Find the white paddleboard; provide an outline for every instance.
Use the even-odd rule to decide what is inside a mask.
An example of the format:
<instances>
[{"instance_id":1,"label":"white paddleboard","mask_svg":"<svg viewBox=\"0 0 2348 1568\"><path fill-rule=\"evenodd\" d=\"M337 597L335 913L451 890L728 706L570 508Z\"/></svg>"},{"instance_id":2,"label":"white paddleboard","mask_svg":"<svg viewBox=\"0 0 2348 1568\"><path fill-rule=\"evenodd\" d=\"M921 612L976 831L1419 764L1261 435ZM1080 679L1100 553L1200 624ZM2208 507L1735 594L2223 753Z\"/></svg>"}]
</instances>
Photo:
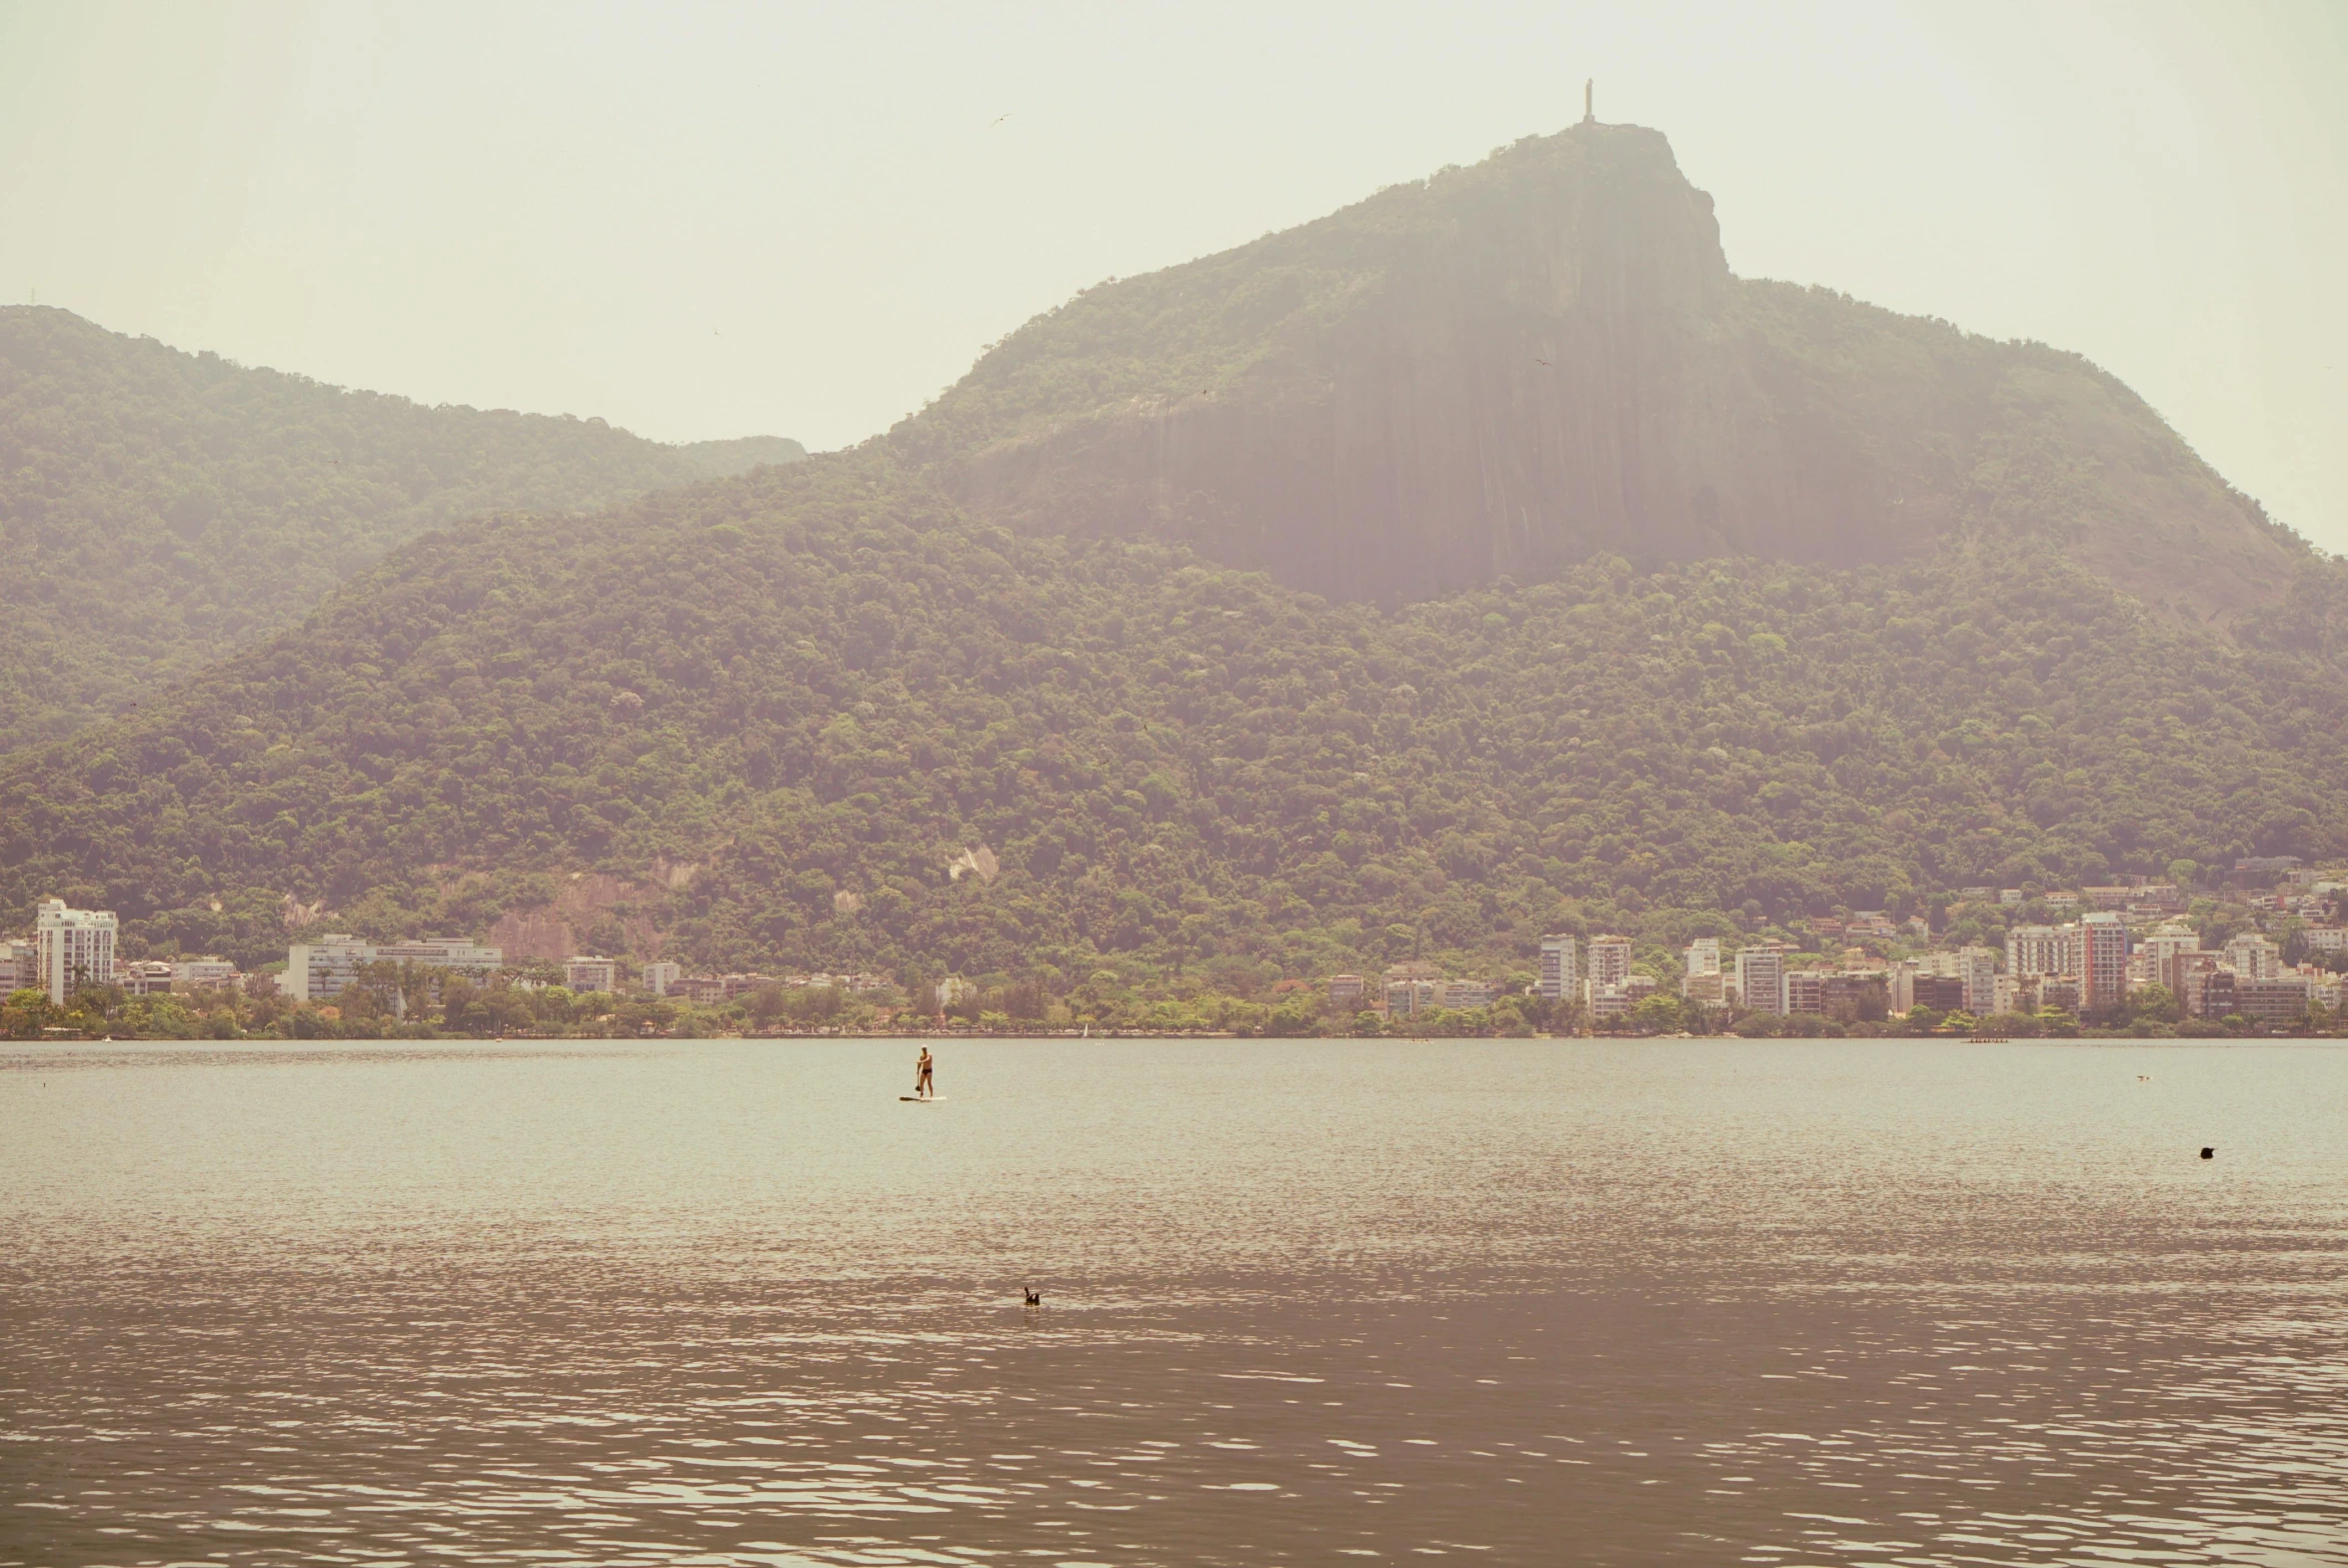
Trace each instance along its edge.
<instances>
[{"instance_id":1,"label":"white paddleboard","mask_svg":"<svg viewBox=\"0 0 2348 1568\"><path fill-rule=\"evenodd\" d=\"M944 1096L934 1095L930 1096L908 1095L900 1095L901 1102L924 1103L934 1103L942 1100Z\"/></svg>"}]
</instances>

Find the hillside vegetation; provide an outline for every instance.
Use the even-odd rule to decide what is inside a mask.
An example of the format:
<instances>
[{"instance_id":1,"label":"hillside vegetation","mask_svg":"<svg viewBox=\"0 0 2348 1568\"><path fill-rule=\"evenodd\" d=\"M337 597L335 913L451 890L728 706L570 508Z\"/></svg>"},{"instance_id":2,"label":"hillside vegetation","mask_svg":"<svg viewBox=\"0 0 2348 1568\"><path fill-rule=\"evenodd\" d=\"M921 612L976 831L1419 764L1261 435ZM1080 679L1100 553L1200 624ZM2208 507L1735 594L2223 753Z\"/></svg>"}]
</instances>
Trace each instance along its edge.
<instances>
[{"instance_id":1,"label":"hillside vegetation","mask_svg":"<svg viewBox=\"0 0 2348 1568\"><path fill-rule=\"evenodd\" d=\"M2348 577L2227 487L2125 387L2082 360L1727 272L1711 210L1652 131L1584 125L1188 267L1103 286L1014 334L935 406L863 449L664 491L578 517L597 498L776 456L756 445L679 453L581 423L410 407L110 339L86 392L18 392L9 539L47 528L71 560L26 570L29 599L16 724L56 727L157 677L126 661L243 647L139 711L0 761L0 903L57 894L124 913L130 946L269 959L294 930L556 932L705 967L979 973L1062 996L1100 977L1254 990L1413 956L1506 973L1547 929L1619 929L1653 943L1766 930L1805 912L1940 907L1954 888L2060 886L2253 853L2348 853ZM8 330L78 342L83 323L15 313ZM366 561L391 540L480 508L494 513ZM302 596L357 571L297 627Z\"/></svg>"},{"instance_id":2,"label":"hillside vegetation","mask_svg":"<svg viewBox=\"0 0 2348 1568\"><path fill-rule=\"evenodd\" d=\"M1172 539L1330 597L1405 603L1513 577L1528 582L1610 553L1646 567L1735 555L1817 564L1898 563L1986 531L2052 547L2173 623L2235 633L2281 602L2310 552L2217 477L2133 392L2078 356L1882 311L1835 293L1730 275L1710 198L1687 183L1662 135L1640 127L1584 124L1390 190L1311 223L1188 264L1096 287L1009 335L933 405L891 433L896 447L977 512L1040 531Z\"/></svg>"},{"instance_id":3,"label":"hillside vegetation","mask_svg":"<svg viewBox=\"0 0 2348 1568\"><path fill-rule=\"evenodd\" d=\"M332 588L397 544L469 516L509 507L567 513L598 508L656 489L804 456L797 443L771 438L667 448L593 421L415 404L401 398L339 389L107 332L63 310L0 308L0 751L59 734L146 698L223 655L298 621Z\"/></svg>"},{"instance_id":4,"label":"hillside vegetation","mask_svg":"<svg viewBox=\"0 0 2348 1568\"><path fill-rule=\"evenodd\" d=\"M6 901L53 892L122 910L140 938L264 959L283 945L282 896L334 910L329 925L391 934L485 919L574 869L605 868L649 889L630 915L698 964L1087 974L1103 963L1312 975L1421 953L1511 962L1557 924L1724 931L1835 904L1909 910L1935 890L1973 882L2062 884L2249 852L2348 851L2348 808L2332 785L2348 757L2348 690L2318 656L2232 649L2167 628L2048 549L1995 540L1904 565L1833 572L1726 559L1642 572L1609 557L1545 585L1503 584L1395 612L1325 602L1160 543L1031 537L971 518L877 450L660 495L587 521L514 517L417 541L336 595L313 620L134 716L14 761L0 778Z\"/></svg>"}]
</instances>

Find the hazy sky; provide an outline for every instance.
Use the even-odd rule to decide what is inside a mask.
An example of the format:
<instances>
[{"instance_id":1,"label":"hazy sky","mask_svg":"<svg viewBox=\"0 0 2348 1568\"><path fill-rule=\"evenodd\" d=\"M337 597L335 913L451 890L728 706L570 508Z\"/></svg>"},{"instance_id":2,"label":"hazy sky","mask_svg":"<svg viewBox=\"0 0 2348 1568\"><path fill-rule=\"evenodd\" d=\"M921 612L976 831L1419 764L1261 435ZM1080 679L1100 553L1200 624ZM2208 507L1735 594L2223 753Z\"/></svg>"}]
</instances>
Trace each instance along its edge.
<instances>
[{"instance_id":1,"label":"hazy sky","mask_svg":"<svg viewBox=\"0 0 2348 1568\"><path fill-rule=\"evenodd\" d=\"M39 297L117 330L426 401L597 415L665 440L776 432L829 448L881 431L962 374L983 346L1088 284L1216 251L1579 116L1582 79L1595 76L1599 117L1664 129L1690 179L1715 196L1731 267L2084 352L2138 388L2228 477L2327 549L2348 548L2348 3L2211 4L1427 5L771 6L0 4L0 303Z\"/></svg>"}]
</instances>

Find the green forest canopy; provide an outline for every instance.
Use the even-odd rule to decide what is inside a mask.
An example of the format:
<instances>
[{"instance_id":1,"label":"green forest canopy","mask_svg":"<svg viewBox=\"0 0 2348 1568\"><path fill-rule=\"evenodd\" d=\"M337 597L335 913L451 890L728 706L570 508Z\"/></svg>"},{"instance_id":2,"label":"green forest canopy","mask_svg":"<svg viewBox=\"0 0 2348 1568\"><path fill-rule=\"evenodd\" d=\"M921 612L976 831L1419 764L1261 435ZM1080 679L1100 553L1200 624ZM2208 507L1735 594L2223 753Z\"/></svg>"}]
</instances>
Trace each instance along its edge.
<instances>
[{"instance_id":1,"label":"green forest canopy","mask_svg":"<svg viewBox=\"0 0 2348 1568\"><path fill-rule=\"evenodd\" d=\"M2162 626L2049 551L2005 538L1898 567L1835 571L1725 559L1641 571L1599 558L1548 584L1505 584L1396 612L1328 604L1156 543L1028 537L968 518L877 448L653 497L588 520L515 517L417 540L334 596L310 621L135 714L8 762L0 785L1 895L21 909L46 892L122 910L136 932L254 961L282 953L281 894L337 910L332 927L401 935L542 896L551 872L700 867L638 907L691 962L712 966L1084 972L1094 962L1243 964L1304 976L1422 955L1518 959L1559 923L1715 932L1836 905L1912 909L1931 891L1974 883L2058 885L2249 853L2348 851L2340 791L2348 694L2329 656L2285 647L2236 648ZM952 875L951 862L984 846L1001 873Z\"/></svg>"},{"instance_id":2,"label":"green forest canopy","mask_svg":"<svg viewBox=\"0 0 2348 1568\"><path fill-rule=\"evenodd\" d=\"M401 398L348 390L114 334L60 309L0 307L0 751L71 729L152 695L224 654L294 623L348 575L422 532L505 507L567 513L601 508L646 492L805 456L798 444L773 437L668 448L590 420L418 405Z\"/></svg>"}]
</instances>

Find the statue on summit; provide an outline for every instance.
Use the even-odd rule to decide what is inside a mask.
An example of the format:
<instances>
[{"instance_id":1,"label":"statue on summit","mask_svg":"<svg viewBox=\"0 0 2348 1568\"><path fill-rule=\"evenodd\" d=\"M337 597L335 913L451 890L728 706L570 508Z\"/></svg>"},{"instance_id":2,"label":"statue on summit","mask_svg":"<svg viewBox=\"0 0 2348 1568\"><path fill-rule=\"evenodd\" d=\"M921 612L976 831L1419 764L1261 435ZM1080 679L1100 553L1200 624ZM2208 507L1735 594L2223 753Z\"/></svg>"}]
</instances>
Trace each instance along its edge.
<instances>
[{"instance_id":1,"label":"statue on summit","mask_svg":"<svg viewBox=\"0 0 2348 1568\"><path fill-rule=\"evenodd\" d=\"M1583 124L1594 124L1594 110L1593 106L1594 88L1594 79L1585 79L1585 108Z\"/></svg>"}]
</instances>

